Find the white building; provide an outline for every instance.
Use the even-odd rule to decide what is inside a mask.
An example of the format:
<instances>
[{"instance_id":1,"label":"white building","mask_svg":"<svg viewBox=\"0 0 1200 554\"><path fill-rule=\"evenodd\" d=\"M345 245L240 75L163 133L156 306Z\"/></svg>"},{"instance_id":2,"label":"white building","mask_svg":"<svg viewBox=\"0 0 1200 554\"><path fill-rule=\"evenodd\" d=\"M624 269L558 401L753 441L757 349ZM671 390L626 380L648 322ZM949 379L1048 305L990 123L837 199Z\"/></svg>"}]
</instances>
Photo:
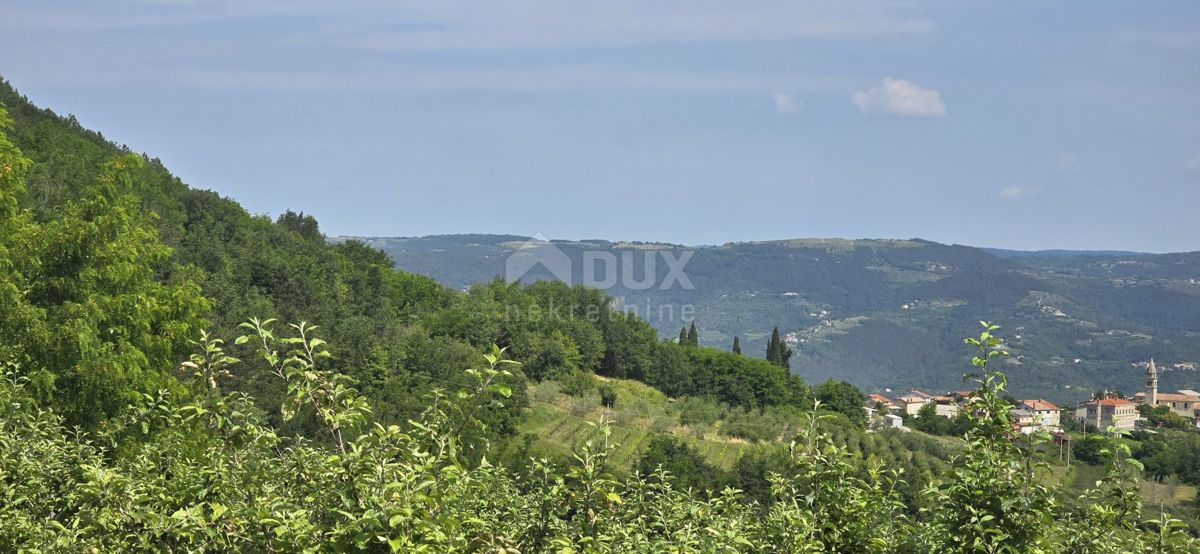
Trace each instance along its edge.
<instances>
[{"instance_id":1,"label":"white building","mask_svg":"<svg viewBox=\"0 0 1200 554\"><path fill-rule=\"evenodd\" d=\"M1020 400L1016 409L1028 411L1032 417L1029 424L1035 428L1027 432L1038 430L1054 431L1060 429L1061 425L1060 409L1055 405L1047 401L1040 399ZM1023 427L1021 432L1026 432Z\"/></svg>"}]
</instances>

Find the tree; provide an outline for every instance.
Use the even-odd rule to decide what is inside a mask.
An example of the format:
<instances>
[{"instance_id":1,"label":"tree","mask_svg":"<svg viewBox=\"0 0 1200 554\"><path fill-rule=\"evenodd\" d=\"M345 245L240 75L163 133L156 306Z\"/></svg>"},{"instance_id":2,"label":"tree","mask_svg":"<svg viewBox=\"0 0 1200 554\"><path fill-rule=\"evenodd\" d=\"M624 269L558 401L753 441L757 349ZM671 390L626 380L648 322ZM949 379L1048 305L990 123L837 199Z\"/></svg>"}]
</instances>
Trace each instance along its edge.
<instances>
[{"instance_id":1,"label":"tree","mask_svg":"<svg viewBox=\"0 0 1200 554\"><path fill-rule=\"evenodd\" d=\"M582 358L574 342L561 331L556 329L547 334L541 333L531 333L527 340L525 347L527 351L522 353L523 365L526 375L535 380L552 379L560 379L581 368L581 362Z\"/></svg>"},{"instance_id":2,"label":"tree","mask_svg":"<svg viewBox=\"0 0 1200 554\"><path fill-rule=\"evenodd\" d=\"M767 360L775 365L785 369L790 369L790 359L792 351L781 338L777 325L773 330L772 335L767 350Z\"/></svg>"},{"instance_id":3,"label":"tree","mask_svg":"<svg viewBox=\"0 0 1200 554\"><path fill-rule=\"evenodd\" d=\"M683 345L687 345L689 344L687 328L682 326L678 338L678 344Z\"/></svg>"},{"instance_id":4,"label":"tree","mask_svg":"<svg viewBox=\"0 0 1200 554\"><path fill-rule=\"evenodd\" d=\"M562 382L562 392L572 396L581 397L594 388L596 380L594 376L588 371L577 370L568 375Z\"/></svg>"},{"instance_id":5,"label":"tree","mask_svg":"<svg viewBox=\"0 0 1200 554\"><path fill-rule=\"evenodd\" d=\"M909 426L926 433L938 435L946 435L950 434L951 424L951 420L947 418L937 415L935 402L926 402L918 411L915 418L912 419Z\"/></svg>"},{"instance_id":6,"label":"tree","mask_svg":"<svg viewBox=\"0 0 1200 554\"><path fill-rule=\"evenodd\" d=\"M1163 405L1152 407L1146 404L1139 404L1138 409L1139 413L1155 426L1172 428L1182 430L1187 430L1191 428L1191 422L1189 419L1172 412L1169 406Z\"/></svg>"},{"instance_id":7,"label":"tree","mask_svg":"<svg viewBox=\"0 0 1200 554\"><path fill-rule=\"evenodd\" d=\"M1077 460L1086 463L1096 465L1104 464L1109 458L1111 453L1106 451L1107 442L1101 435L1093 434L1089 434L1078 440L1076 440L1072 446L1072 456Z\"/></svg>"},{"instance_id":8,"label":"tree","mask_svg":"<svg viewBox=\"0 0 1200 554\"><path fill-rule=\"evenodd\" d=\"M321 232L317 221L313 216L304 214L303 212L296 213L291 210L287 210L277 218L277 224L296 232L301 236L307 240L314 241L324 241L325 237Z\"/></svg>"},{"instance_id":9,"label":"tree","mask_svg":"<svg viewBox=\"0 0 1200 554\"><path fill-rule=\"evenodd\" d=\"M658 435L651 439L647 447L638 460L636 469L639 474L645 477L649 477L661 469L667 471L674 478L672 483L678 490L713 491L720 489L721 479L721 471L707 462L702 455L686 443L670 435Z\"/></svg>"},{"instance_id":10,"label":"tree","mask_svg":"<svg viewBox=\"0 0 1200 554\"><path fill-rule=\"evenodd\" d=\"M600 318L598 323L606 346L599 373L611 377L644 380L653 362L653 355L658 342L657 332L637 316L623 311L614 311Z\"/></svg>"},{"instance_id":11,"label":"tree","mask_svg":"<svg viewBox=\"0 0 1200 554\"><path fill-rule=\"evenodd\" d=\"M849 383L842 381L827 380L814 388L814 396L824 408L844 415L857 425L866 425L866 413L863 407L865 397L861 391Z\"/></svg>"},{"instance_id":12,"label":"tree","mask_svg":"<svg viewBox=\"0 0 1200 554\"><path fill-rule=\"evenodd\" d=\"M731 351L736 354L741 354L741 349L739 339L736 335L734 338L732 349Z\"/></svg>"},{"instance_id":13,"label":"tree","mask_svg":"<svg viewBox=\"0 0 1200 554\"><path fill-rule=\"evenodd\" d=\"M653 371L647 375L647 382L670 397L677 397L695 393L690 360L687 346L663 341L656 349L654 358Z\"/></svg>"},{"instance_id":14,"label":"tree","mask_svg":"<svg viewBox=\"0 0 1200 554\"><path fill-rule=\"evenodd\" d=\"M171 250L160 242L150 214L145 214L135 193L140 184L137 179L144 162L140 156L125 155L108 162L78 200L67 202L61 217L37 224L15 208L15 195L24 189L22 170L29 164L0 132L0 210L5 233L0 238L0 268L6 273L0 303L0 347L31 381L42 399L58 404L70 423L92 428L119 411L140 392L147 392L170 385L165 370L188 348L188 338L196 334L209 305L194 280L197 272L184 268L167 269ZM0 110L0 131L8 124L7 114Z\"/></svg>"},{"instance_id":15,"label":"tree","mask_svg":"<svg viewBox=\"0 0 1200 554\"><path fill-rule=\"evenodd\" d=\"M698 334L697 328L695 322L693 321L687 335L687 344L694 347L699 345Z\"/></svg>"}]
</instances>

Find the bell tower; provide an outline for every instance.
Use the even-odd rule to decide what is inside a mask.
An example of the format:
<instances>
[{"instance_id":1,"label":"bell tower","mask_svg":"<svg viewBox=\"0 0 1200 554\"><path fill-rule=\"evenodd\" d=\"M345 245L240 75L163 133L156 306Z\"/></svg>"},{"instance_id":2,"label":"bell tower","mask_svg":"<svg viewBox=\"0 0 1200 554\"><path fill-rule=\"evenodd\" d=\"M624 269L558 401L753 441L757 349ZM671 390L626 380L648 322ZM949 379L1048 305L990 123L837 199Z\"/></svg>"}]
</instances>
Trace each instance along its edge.
<instances>
[{"instance_id":1,"label":"bell tower","mask_svg":"<svg viewBox=\"0 0 1200 554\"><path fill-rule=\"evenodd\" d=\"M1145 400L1147 405L1151 407L1157 406L1157 400L1158 378L1157 369L1153 358L1150 359L1146 374L1146 387Z\"/></svg>"}]
</instances>

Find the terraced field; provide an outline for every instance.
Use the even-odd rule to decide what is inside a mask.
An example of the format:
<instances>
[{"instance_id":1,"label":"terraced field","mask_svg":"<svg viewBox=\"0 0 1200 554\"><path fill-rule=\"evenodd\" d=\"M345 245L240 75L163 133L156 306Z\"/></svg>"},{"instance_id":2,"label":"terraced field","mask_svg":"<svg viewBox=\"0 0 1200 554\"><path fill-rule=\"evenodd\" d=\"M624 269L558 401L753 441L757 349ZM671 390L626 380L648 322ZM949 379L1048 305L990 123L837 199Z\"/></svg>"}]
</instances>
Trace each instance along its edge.
<instances>
[{"instance_id":1,"label":"terraced field","mask_svg":"<svg viewBox=\"0 0 1200 554\"><path fill-rule=\"evenodd\" d=\"M612 409L606 409L601 405L598 393L594 390L581 397L561 393L557 382L543 382L529 388L530 410L519 431L537 435L536 448L546 454L567 455L598 435L595 423L604 418L612 422L612 433L609 440L616 445L610 461L619 471L631 469L650 440L658 433L669 433L687 442L713 464L728 469L744 453L752 449L770 448L774 443L754 443L720 435L718 431L720 423L710 424L699 423L686 425L680 423L680 410L661 392L636 381L598 378L617 389L617 401Z\"/></svg>"}]
</instances>

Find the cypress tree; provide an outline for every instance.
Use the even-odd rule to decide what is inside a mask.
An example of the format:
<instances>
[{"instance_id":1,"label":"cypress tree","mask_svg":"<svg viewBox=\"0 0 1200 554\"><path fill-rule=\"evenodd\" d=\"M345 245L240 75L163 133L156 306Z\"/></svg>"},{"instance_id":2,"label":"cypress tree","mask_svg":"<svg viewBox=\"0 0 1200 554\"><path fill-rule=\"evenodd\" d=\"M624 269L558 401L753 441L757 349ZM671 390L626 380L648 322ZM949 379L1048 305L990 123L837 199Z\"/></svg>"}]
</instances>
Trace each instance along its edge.
<instances>
[{"instance_id":1,"label":"cypress tree","mask_svg":"<svg viewBox=\"0 0 1200 554\"><path fill-rule=\"evenodd\" d=\"M678 342L680 345L684 345L688 344L688 338L687 331L685 327L681 327L680 333L679 335Z\"/></svg>"},{"instance_id":2,"label":"cypress tree","mask_svg":"<svg viewBox=\"0 0 1200 554\"><path fill-rule=\"evenodd\" d=\"M698 332L694 321L693 321L687 335L687 340L689 345L694 346L698 346Z\"/></svg>"},{"instance_id":3,"label":"cypress tree","mask_svg":"<svg viewBox=\"0 0 1200 554\"><path fill-rule=\"evenodd\" d=\"M741 349L739 341L739 337L735 336L733 341L732 352L736 354L741 354Z\"/></svg>"},{"instance_id":4,"label":"cypress tree","mask_svg":"<svg viewBox=\"0 0 1200 554\"><path fill-rule=\"evenodd\" d=\"M767 349L767 361L782 368L790 370L790 358L793 352L781 338L778 327L775 327Z\"/></svg>"},{"instance_id":5,"label":"cypress tree","mask_svg":"<svg viewBox=\"0 0 1200 554\"><path fill-rule=\"evenodd\" d=\"M774 329L767 348L766 357L767 361L777 366L781 366L782 357L781 342L778 328L777 325Z\"/></svg>"}]
</instances>

